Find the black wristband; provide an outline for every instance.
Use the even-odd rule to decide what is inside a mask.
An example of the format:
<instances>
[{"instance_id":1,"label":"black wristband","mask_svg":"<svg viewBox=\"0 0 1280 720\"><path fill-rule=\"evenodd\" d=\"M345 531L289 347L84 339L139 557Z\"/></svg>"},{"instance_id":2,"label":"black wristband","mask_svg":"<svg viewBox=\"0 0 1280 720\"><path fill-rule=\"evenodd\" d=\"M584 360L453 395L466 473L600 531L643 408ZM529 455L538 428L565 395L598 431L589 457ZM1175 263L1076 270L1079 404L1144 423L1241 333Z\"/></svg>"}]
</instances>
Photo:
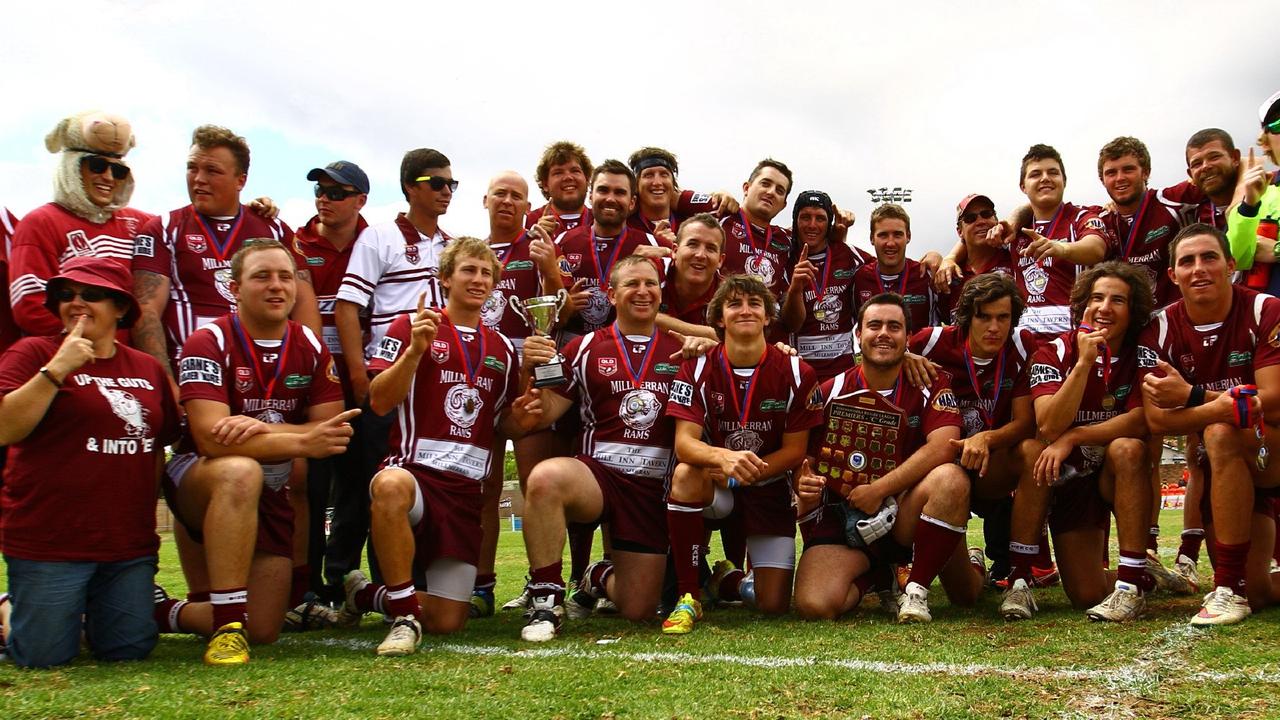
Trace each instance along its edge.
<instances>
[{"instance_id":1,"label":"black wristband","mask_svg":"<svg viewBox=\"0 0 1280 720\"><path fill-rule=\"evenodd\" d=\"M1185 404L1185 408L1193 408L1202 405L1205 400L1206 391L1204 387L1196 385L1192 387L1188 399Z\"/></svg>"},{"instance_id":2,"label":"black wristband","mask_svg":"<svg viewBox=\"0 0 1280 720\"><path fill-rule=\"evenodd\" d=\"M52 383L52 384L58 388L63 388L63 383L56 379L47 367L41 367L38 372Z\"/></svg>"}]
</instances>

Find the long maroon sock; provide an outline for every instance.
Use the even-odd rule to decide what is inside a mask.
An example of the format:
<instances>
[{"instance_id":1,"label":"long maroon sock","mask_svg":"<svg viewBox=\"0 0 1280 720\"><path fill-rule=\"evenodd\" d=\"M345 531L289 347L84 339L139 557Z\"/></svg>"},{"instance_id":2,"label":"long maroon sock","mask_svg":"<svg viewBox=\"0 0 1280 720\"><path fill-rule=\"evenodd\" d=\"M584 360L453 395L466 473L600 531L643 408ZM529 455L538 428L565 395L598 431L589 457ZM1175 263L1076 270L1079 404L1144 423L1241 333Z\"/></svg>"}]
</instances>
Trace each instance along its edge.
<instances>
[{"instance_id":1,"label":"long maroon sock","mask_svg":"<svg viewBox=\"0 0 1280 720\"><path fill-rule=\"evenodd\" d=\"M1149 592L1154 588L1154 581L1146 570L1146 552L1120 550L1120 560L1117 570L1118 580L1136 586L1144 593Z\"/></svg>"},{"instance_id":2,"label":"long maroon sock","mask_svg":"<svg viewBox=\"0 0 1280 720\"><path fill-rule=\"evenodd\" d=\"M310 566L307 564L292 567L289 607L296 607L304 602L305 595L309 591L310 575Z\"/></svg>"},{"instance_id":3,"label":"long maroon sock","mask_svg":"<svg viewBox=\"0 0 1280 720\"><path fill-rule=\"evenodd\" d=\"M493 591L496 585L496 573L478 573L473 584L473 590L485 591L483 590Z\"/></svg>"},{"instance_id":4,"label":"long maroon sock","mask_svg":"<svg viewBox=\"0 0 1280 720\"><path fill-rule=\"evenodd\" d=\"M215 630L233 622L239 622L243 624L247 622L247 588L243 587L210 590L210 601L212 605L213 625Z\"/></svg>"},{"instance_id":5,"label":"long maroon sock","mask_svg":"<svg viewBox=\"0 0 1280 720\"><path fill-rule=\"evenodd\" d=\"M718 598L723 601L741 601L740 584L746 574L742 569L734 569L726 574L721 580L717 588Z\"/></svg>"},{"instance_id":6,"label":"long maroon sock","mask_svg":"<svg viewBox=\"0 0 1280 720\"><path fill-rule=\"evenodd\" d=\"M586 567L590 564L596 525L590 524L570 523L567 528L568 542L570 553L570 582L576 583L581 579Z\"/></svg>"},{"instance_id":7,"label":"long maroon sock","mask_svg":"<svg viewBox=\"0 0 1280 720\"><path fill-rule=\"evenodd\" d=\"M1193 561L1198 561L1201 545L1205 536L1205 531L1201 528L1189 528L1182 531L1180 538L1179 554L1185 556Z\"/></svg>"},{"instance_id":8,"label":"long maroon sock","mask_svg":"<svg viewBox=\"0 0 1280 720\"><path fill-rule=\"evenodd\" d=\"M614 571L614 566L611 560L602 560L588 566L584 574L585 586L588 594L596 598L608 598L607 581Z\"/></svg>"},{"instance_id":9,"label":"long maroon sock","mask_svg":"<svg viewBox=\"0 0 1280 720\"><path fill-rule=\"evenodd\" d=\"M387 616L393 618L405 616L421 617L421 608L416 594L416 590L413 580L386 586L385 602Z\"/></svg>"},{"instance_id":10,"label":"long maroon sock","mask_svg":"<svg viewBox=\"0 0 1280 720\"><path fill-rule=\"evenodd\" d=\"M1034 567L1045 569L1049 568L1053 566L1053 562L1050 550L1048 529L1046 527L1041 534L1037 545L1038 551L1033 563Z\"/></svg>"},{"instance_id":11,"label":"long maroon sock","mask_svg":"<svg viewBox=\"0 0 1280 720\"><path fill-rule=\"evenodd\" d=\"M531 599L544 599L549 596L554 598L554 605L563 605L565 593L565 583L563 577L563 561L558 561L552 564L538 568L534 568L530 570L529 590Z\"/></svg>"},{"instance_id":12,"label":"long maroon sock","mask_svg":"<svg viewBox=\"0 0 1280 720\"><path fill-rule=\"evenodd\" d=\"M1214 547L1214 581L1216 587L1226 587L1232 590L1236 595L1245 596L1246 583L1245 578L1246 557L1250 548L1250 542L1235 544L1227 544L1215 540Z\"/></svg>"},{"instance_id":13,"label":"long maroon sock","mask_svg":"<svg viewBox=\"0 0 1280 720\"><path fill-rule=\"evenodd\" d=\"M668 501L667 508L668 529L677 582L677 593L679 597L689 593L696 598L700 596L699 578L704 526L701 506L674 501Z\"/></svg>"},{"instance_id":14,"label":"long maroon sock","mask_svg":"<svg viewBox=\"0 0 1280 720\"><path fill-rule=\"evenodd\" d=\"M1151 525L1148 530L1147 549L1155 551L1158 550L1159 525Z\"/></svg>"},{"instance_id":15,"label":"long maroon sock","mask_svg":"<svg viewBox=\"0 0 1280 720\"><path fill-rule=\"evenodd\" d=\"M1007 578L1011 585L1016 579L1021 579L1030 583L1031 579L1031 569L1039 553L1040 545L1026 545L1011 541L1009 545L1010 571Z\"/></svg>"},{"instance_id":16,"label":"long maroon sock","mask_svg":"<svg viewBox=\"0 0 1280 720\"><path fill-rule=\"evenodd\" d=\"M947 562L964 535L964 530L922 513L916 526L913 547L913 559L908 582L914 582L927 589Z\"/></svg>"}]
</instances>

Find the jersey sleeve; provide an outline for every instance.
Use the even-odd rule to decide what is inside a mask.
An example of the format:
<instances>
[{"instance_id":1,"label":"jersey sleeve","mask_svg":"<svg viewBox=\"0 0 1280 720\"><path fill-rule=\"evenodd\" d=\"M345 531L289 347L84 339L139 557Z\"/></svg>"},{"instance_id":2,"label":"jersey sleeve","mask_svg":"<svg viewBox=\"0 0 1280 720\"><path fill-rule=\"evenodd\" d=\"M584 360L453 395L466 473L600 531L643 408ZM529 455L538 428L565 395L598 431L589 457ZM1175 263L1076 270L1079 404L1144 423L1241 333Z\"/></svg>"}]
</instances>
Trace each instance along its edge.
<instances>
[{"instance_id":1,"label":"jersey sleeve","mask_svg":"<svg viewBox=\"0 0 1280 720\"><path fill-rule=\"evenodd\" d=\"M184 404L191 400L210 400L225 403L230 407L229 382L226 371L225 355L219 347L215 335L209 328L205 327L193 332L184 345L179 363L179 372L178 383L180 391L180 402Z\"/></svg>"},{"instance_id":2,"label":"jersey sleeve","mask_svg":"<svg viewBox=\"0 0 1280 720\"><path fill-rule=\"evenodd\" d=\"M1157 371L1158 360L1174 365L1168 356L1168 348L1160 345L1159 341L1160 329L1167 324L1167 315L1163 312L1157 314L1139 335L1136 351L1137 355L1137 365L1133 384L1135 388L1140 388L1146 376ZM1141 400L1141 392L1133 393Z\"/></svg>"},{"instance_id":3,"label":"jersey sleeve","mask_svg":"<svg viewBox=\"0 0 1280 720\"><path fill-rule=\"evenodd\" d=\"M172 249L166 239L163 225L160 217L152 217L139 230L135 240L132 268L134 272L145 271L168 277L171 271Z\"/></svg>"},{"instance_id":4,"label":"jersey sleeve","mask_svg":"<svg viewBox=\"0 0 1280 720\"><path fill-rule=\"evenodd\" d=\"M28 382L53 355L43 346L44 340L37 338L22 338L0 356L0 397L19 388Z\"/></svg>"},{"instance_id":5,"label":"jersey sleeve","mask_svg":"<svg viewBox=\"0 0 1280 720\"><path fill-rule=\"evenodd\" d=\"M1114 259L1121 253L1120 242L1116 236L1109 231L1099 214L1092 209L1086 208L1079 211L1074 222L1076 239L1081 239L1089 235L1098 235L1103 239L1106 249L1104 259Z\"/></svg>"},{"instance_id":6,"label":"jersey sleeve","mask_svg":"<svg viewBox=\"0 0 1280 720\"><path fill-rule=\"evenodd\" d=\"M577 402L583 389L586 385L587 364L582 356L587 350L583 347L583 341L587 336L580 336L574 338L566 345L561 353L567 360L570 366L569 370L566 374L567 382L551 388L558 394L572 401Z\"/></svg>"},{"instance_id":7,"label":"jersey sleeve","mask_svg":"<svg viewBox=\"0 0 1280 720\"><path fill-rule=\"evenodd\" d=\"M378 373L391 367L402 354L409 349L411 342L411 326L408 314L402 314L394 319L388 329L387 333L382 339L374 350L368 364L368 370L370 374Z\"/></svg>"},{"instance_id":8,"label":"jersey sleeve","mask_svg":"<svg viewBox=\"0 0 1280 720\"><path fill-rule=\"evenodd\" d=\"M62 330L62 322L44 306L46 281L59 272L58 241L52 225L41 215L34 213L17 227L11 246L9 267L10 299L14 319L23 333L33 336L54 335Z\"/></svg>"},{"instance_id":9,"label":"jersey sleeve","mask_svg":"<svg viewBox=\"0 0 1280 720\"><path fill-rule=\"evenodd\" d=\"M348 265L337 294L337 299L351 302L362 308L368 307L374 291L382 276L385 269L385 264L381 257L377 231L372 227L368 227L360 234L353 247Z\"/></svg>"},{"instance_id":10,"label":"jersey sleeve","mask_svg":"<svg viewBox=\"0 0 1280 720\"><path fill-rule=\"evenodd\" d=\"M699 369L706 370L707 357L685 359L670 387L667 408L667 413L675 419L704 424L706 420L706 409L703 394L703 379L699 378Z\"/></svg>"},{"instance_id":11,"label":"jersey sleeve","mask_svg":"<svg viewBox=\"0 0 1280 720\"><path fill-rule=\"evenodd\" d=\"M793 402L787 417L785 433L807 431L823 423L824 401L816 373L809 364L799 359L800 380L794 391L797 402Z\"/></svg>"},{"instance_id":12,"label":"jersey sleeve","mask_svg":"<svg viewBox=\"0 0 1280 720\"><path fill-rule=\"evenodd\" d=\"M714 212L714 206L711 193L705 193L688 190L684 190L680 194L677 204L676 215L682 218L687 218L699 213Z\"/></svg>"},{"instance_id":13,"label":"jersey sleeve","mask_svg":"<svg viewBox=\"0 0 1280 720\"><path fill-rule=\"evenodd\" d=\"M1065 378L1062 367L1062 362L1057 352L1057 342L1050 342L1042 346L1033 354L1028 377L1028 382L1033 399L1055 394L1060 390Z\"/></svg>"},{"instance_id":14,"label":"jersey sleeve","mask_svg":"<svg viewBox=\"0 0 1280 720\"><path fill-rule=\"evenodd\" d=\"M922 412L921 423L921 436L927 438L933 431L946 427L954 427L961 428L963 424L956 398L951 387L951 379L949 373L941 372L931 386L929 402Z\"/></svg>"}]
</instances>

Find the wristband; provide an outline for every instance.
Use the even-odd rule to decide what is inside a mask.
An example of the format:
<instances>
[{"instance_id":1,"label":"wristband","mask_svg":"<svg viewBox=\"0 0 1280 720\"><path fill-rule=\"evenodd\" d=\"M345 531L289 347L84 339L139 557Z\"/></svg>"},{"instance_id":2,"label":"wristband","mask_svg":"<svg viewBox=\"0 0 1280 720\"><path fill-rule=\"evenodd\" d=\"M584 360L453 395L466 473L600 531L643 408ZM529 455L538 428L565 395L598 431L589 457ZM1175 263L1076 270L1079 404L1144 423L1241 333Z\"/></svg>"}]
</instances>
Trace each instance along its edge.
<instances>
[{"instance_id":1,"label":"wristband","mask_svg":"<svg viewBox=\"0 0 1280 720\"><path fill-rule=\"evenodd\" d=\"M1185 404L1185 408L1192 408L1197 407L1203 404L1205 400L1206 391L1204 387L1200 386L1193 386L1188 399Z\"/></svg>"},{"instance_id":2,"label":"wristband","mask_svg":"<svg viewBox=\"0 0 1280 720\"><path fill-rule=\"evenodd\" d=\"M1239 385L1232 388L1229 392L1234 401L1235 418L1237 426L1241 428L1247 428L1255 424L1249 407L1249 398L1257 395L1257 385Z\"/></svg>"},{"instance_id":3,"label":"wristband","mask_svg":"<svg viewBox=\"0 0 1280 720\"><path fill-rule=\"evenodd\" d=\"M41 367L39 370L39 374L43 376L51 382L56 388L63 388L63 382L56 379L47 367Z\"/></svg>"}]
</instances>

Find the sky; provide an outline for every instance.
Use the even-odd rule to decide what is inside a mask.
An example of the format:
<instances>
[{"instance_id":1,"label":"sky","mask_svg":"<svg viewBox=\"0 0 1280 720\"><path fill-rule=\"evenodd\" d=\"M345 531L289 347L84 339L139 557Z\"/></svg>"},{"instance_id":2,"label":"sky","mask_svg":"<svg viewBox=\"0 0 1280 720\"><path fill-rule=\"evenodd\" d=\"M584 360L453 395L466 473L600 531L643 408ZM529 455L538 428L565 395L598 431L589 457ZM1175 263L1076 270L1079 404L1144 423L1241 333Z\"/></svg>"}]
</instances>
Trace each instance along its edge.
<instances>
[{"instance_id":1,"label":"sky","mask_svg":"<svg viewBox=\"0 0 1280 720\"><path fill-rule=\"evenodd\" d=\"M187 204L183 171L192 128L205 122L223 125L248 138L253 156L244 198L271 196L290 225L302 225L314 212L307 170L341 158L361 164L372 180L366 219L386 222L405 206L396 181L400 158L407 149L432 146L446 154L461 185L441 225L452 234L487 235L482 199L489 177L512 168L531 180L541 149L560 138L578 142L596 163L650 145L665 147L678 155L683 189L740 191L755 161L771 156L791 166L796 190L822 189L859 218L849 237L867 248L870 187L912 188L912 256L953 244L956 202L971 191L988 194L1002 212L1024 200L1016 185L1019 160L1032 143L1047 142L1063 153L1068 177L1067 200L1090 205L1107 200L1096 173L1097 150L1114 136L1133 135L1147 143L1153 158L1152 186L1163 187L1185 180L1184 141L1198 128L1222 127L1245 149L1257 138L1257 106L1280 85L1274 2L937 2L870 3L646 2L625 8L614 3L381 3L115 2L17 3L7 9L0 55L6 111L0 114L0 203L20 215L51 199L55 157L44 150L43 137L62 117L96 107L131 120L139 146L128 157L138 183L132 205L156 214ZM774 222L790 226L790 207Z\"/></svg>"}]
</instances>

